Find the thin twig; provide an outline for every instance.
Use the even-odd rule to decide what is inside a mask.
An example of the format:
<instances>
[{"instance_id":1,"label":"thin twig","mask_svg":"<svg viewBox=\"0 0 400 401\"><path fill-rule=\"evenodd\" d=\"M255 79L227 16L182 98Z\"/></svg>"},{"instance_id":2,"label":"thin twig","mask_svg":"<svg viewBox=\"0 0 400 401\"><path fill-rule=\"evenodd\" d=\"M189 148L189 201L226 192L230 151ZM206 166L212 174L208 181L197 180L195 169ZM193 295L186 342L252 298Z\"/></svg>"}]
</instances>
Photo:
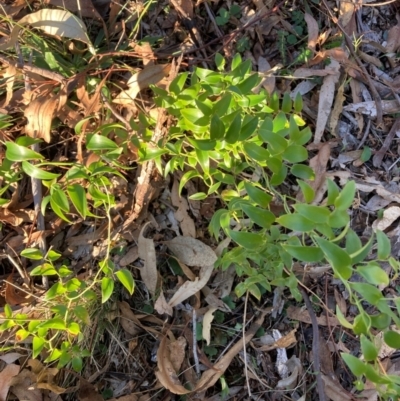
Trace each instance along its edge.
<instances>
[{"instance_id":1,"label":"thin twig","mask_svg":"<svg viewBox=\"0 0 400 401\"><path fill-rule=\"evenodd\" d=\"M197 328L196 323L197 325L196 318L196 311L194 307L192 310L192 320L193 340L193 348L192 346L193 352L193 356L197 375L200 376L201 372L200 369L199 360L197 352L197 341L196 330Z\"/></svg>"},{"instance_id":2,"label":"thin twig","mask_svg":"<svg viewBox=\"0 0 400 401\"><path fill-rule=\"evenodd\" d=\"M370 130L371 120L369 119L367 119L367 126L364 133L363 137L358 146L357 149L358 150L362 147L366 140L368 136L368 134Z\"/></svg>"},{"instance_id":3,"label":"thin twig","mask_svg":"<svg viewBox=\"0 0 400 401\"><path fill-rule=\"evenodd\" d=\"M247 291L245 300L243 316L243 324L242 328L243 338L242 336L243 342L244 361L245 367L245 372L247 387L248 391L249 399L251 399L251 392L248 374L247 358L246 345L246 337L245 339L246 333L245 328L247 309L249 291Z\"/></svg>"},{"instance_id":4,"label":"thin twig","mask_svg":"<svg viewBox=\"0 0 400 401\"><path fill-rule=\"evenodd\" d=\"M326 401L326 396L323 382L320 369L320 353L319 340L320 342L318 324L315 313L309 298L305 290L299 285L299 290L301 293L306 305L312 324L312 329L313 335L312 346L313 356L314 372L316 376L317 382L317 388L319 397L319 401Z\"/></svg>"}]
</instances>

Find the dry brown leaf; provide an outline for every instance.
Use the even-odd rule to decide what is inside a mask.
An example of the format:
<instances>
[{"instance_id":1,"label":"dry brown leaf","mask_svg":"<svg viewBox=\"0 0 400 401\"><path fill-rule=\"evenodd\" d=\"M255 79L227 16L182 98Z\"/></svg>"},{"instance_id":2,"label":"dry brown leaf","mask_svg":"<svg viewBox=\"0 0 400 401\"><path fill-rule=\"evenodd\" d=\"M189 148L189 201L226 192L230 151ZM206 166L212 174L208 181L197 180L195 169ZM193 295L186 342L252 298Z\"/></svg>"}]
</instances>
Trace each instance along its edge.
<instances>
[{"instance_id":1,"label":"dry brown leaf","mask_svg":"<svg viewBox=\"0 0 400 401\"><path fill-rule=\"evenodd\" d=\"M104 401L103 397L98 393L93 385L86 380L81 377L80 380L80 387L78 392L77 395L79 401Z\"/></svg>"},{"instance_id":2,"label":"dry brown leaf","mask_svg":"<svg viewBox=\"0 0 400 401\"><path fill-rule=\"evenodd\" d=\"M26 0L17 0L10 4L2 4L0 7L0 16L2 15L6 16L11 17L19 13L27 4Z\"/></svg>"},{"instance_id":3,"label":"dry brown leaf","mask_svg":"<svg viewBox=\"0 0 400 401\"><path fill-rule=\"evenodd\" d=\"M17 70L14 64L10 62L6 70L3 74L3 76L6 82L6 98L2 106L3 107L7 107L9 104L13 96L13 88L17 73Z\"/></svg>"},{"instance_id":4,"label":"dry brown leaf","mask_svg":"<svg viewBox=\"0 0 400 401\"><path fill-rule=\"evenodd\" d=\"M258 319L254 322L246 333L245 336L236 342L223 357L220 361L216 363L213 367L205 371L196 385L193 391L194 392L198 393L206 390L214 385L224 373L229 366L234 357L248 344L262 325L266 315L271 311L269 309L263 311ZM191 392L182 386L181 382L177 376L170 360L170 352L167 343L168 339L164 336L160 343L157 355L158 370L156 375L162 385L174 394L187 394Z\"/></svg>"},{"instance_id":5,"label":"dry brown leaf","mask_svg":"<svg viewBox=\"0 0 400 401\"><path fill-rule=\"evenodd\" d=\"M271 94L275 91L276 78L274 74L268 75L264 74L271 70L271 66L269 63L266 58L260 56L257 61L258 67L258 71L263 77L262 81L260 82L259 86L261 86L270 94Z\"/></svg>"},{"instance_id":6,"label":"dry brown leaf","mask_svg":"<svg viewBox=\"0 0 400 401\"><path fill-rule=\"evenodd\" d=\"M321 69L303 68L299 68L294 71L293 76L297 78L305 78L315 76L320 76L324 77L333 75L337 75L337 74L334 70L328 69Z\"/></svg>"},{"instance_id":7,"label":"dry brown leaf","mask_svg":"<svg viewBox=\"0 0 400 401\"><path fill-rule=\"evenodd\" d=\"M334 74L326 76L320 90L318 106L318 115L314 137L314 143L318 143L321 141L326 125L331 109L332 104L334 97L335 89L335 85L339 78L339 71L340 67L339 63L335 60L331 60L331 64L325 68L334 72Z\"/></svg>"},{"instance_id":8,"label":"dry brown leaf","mask_svg":"<svg viewBox=\"0 0 400 401\"><path fill-rule=\"evenodd\" d=\"M143 89L148 88L151 84L156 84L169 74L171 68L171 64L166 64L162 65L151 65L145 66L142 70L135 74L127 81L128 89L121 92L113 101L114 103L121 104L130 104L136 97L139 92Z\"/></svg>"},{"instance_id":9,"label":"dry brown leaf","mask_svg":"<svg viewBox=\"0 0 400 401\"><path fill-rule=\"evenodd\" d=\"M7 279L6 284L5 293L5 297L6 301L10 306L14 306L28 303L33 299L30 295L25 292L21 290L17 286L13 284L13 274L10 274Z\"/></svg>"},{"instance_id":10,"label":"dry brown leaf","mask_svg":"<svg viewBox=\"0 0 400 401\"><path fill-rule=\"evenodd\" d=\"M289 333L275 341L271 344L264 345L255 349L258 351L269 351L278 348L284 348L284 349L288 348L297 343L297 340L295 334L297 330L298 329L293 329L293 330L289 332Z\"/></svg>"},{"instance_id":11,"label":"dry brown leaf","mask_svg":"<svg viewBox=\"0 0 400 401\"><path fill-rule=\"evenodd\" d=\"M25 355L15 352L11 352L0 356L0 360L4 361L6 364L10 364L14 362L20 358L24 356ZM1 389L1 385L0 387Z\"/></svg>"},{"instance_id":12,"label":"dry brown leaf","mask_svg":"<svg viewBox=\"0 0 400 401\"><path fill-rule=\"evenodd\" d=\"M49 143L51 139L50 131L53 117L54 117L55 111L59 104L59 98L54 96L55 97L40 97L32 101L25 110L24 114L28 121L28 123L25 128L25 133L33 138L42 138L45 142Z\"/></svg>"},{"instance_id":13,"label":"dry brown leaf","mask_svg":"<svg viewBox=\"0 0 400 401\"><path fill-rule=\"evenodd\" d=\"M121 316L120 317L120 323L123 329L129 334L133 336L137 335L141 332L141 328L136 324L135 323L136 318L129 305L129 304L124 301L118 303L118 305L120 312Z\"/></svg>"},{"instance_id":14,"label":"dry brown leaf","mask_svg":"<svg viewBox=\"0 0 400 401\"><path fill-rule=\"evenodd\" d=\"M214 318L214 312L218 309L214 307L210 307L203 317L203 321L202 334L204 340L206 341L207 345L211 344L210 343L211 329L211 324Z\"/></svg>"},{"instance_id":15,"label":"dry brown leaf","mask_svg":"<svg viewBox=\"0 0 400 401\"><path fill-rule=\"evenodd\" d=\"M167 246L175 255L179 260L189 266L201 266L201 267L213 265L216 261L217 257L214 251L209 246L198 240L190 237L177 237L172 240L164 242Z\"/></svg>"},{"instance_id":16,"label":"dry brown leaf","mask_svg":"<svg viewBox=\"0 0 400 401\"><path fill-rule=\"evenodd\" d=\"M138 246L139 258L143 259L145 265L140 270L141 277L144 283L152 296L154 297L156 291L157 285L158 275L156 261L156 255L154 243L153 239L148 239L143 236L143 234L147 226L152 223L148 222L143 227L140 233L138 241Z\"/></svg>"},{"instance_id":17,"label":"dry brown leaf","mask_svg":"<svg viewBox=\"0 0 400 401\"><path fill-rule=\"evenodd\" d=\"M177 373L180 371L183 362L185 358L185 351L187 344L186 338L182 336L177 339L178 340L172 341L170 342L168 346L169 347L171 362L174 369Z\"/></svg>"},{"instance_id":18,"label":"dry brown leaf","mask_svg":"<svg viewBox=\"0 0 400 401\"><path fill-rule=\"evenodd\" d=\"M345 80L339 87L336 95L333 108L329 120L329 128L331 132L332 135L337 136L336 131L340 116L343 110L343 103L346 98L344 95L345 84Z\"/></svg>"},{"instance_id":19,"label":"dry brown leaf","mask_svg":"<svg viewBox=\"0 0 400 401\"><path fill-rule=\"evenodd\" d=\"M28 369L24 369L16 376L12 380L12 386L10 390L19 400L30 401L43 401L43 395L41 390L36 387L36 375Z\"/></svg>"},{"instance_id":20,"label":"dry brown leaf","mask_svg":"<svg viewBox=\"0 0 400 401\"><path fill-rule=\"evenodd\" d=\"M143 63L144 66L151 65L155 64L154 63L155 56L152 48L149 42L143 42L142 44L134 43L133 46L134 51L138 53L138 56L142 59Z\"/></svg>"},{"instance_id":21,"label":"dry brown leaf","mask_svg":"<svg viewBox=\"0 0 400 401\"><path fill-rule=\"evenodd\" d=\"M328 397L333 401L351 401L354 399L351 394L346 390L345 390L337 379L333 379L326 375L322 374L322 378L325 385L325 392Z\"/></svg>"},{"instance_id":22,"label":"dry brown leaf","mask_svg":"<svg viewBox=\"0 0 400 401\"><path fill-rule=\"evenodd\" d=\"M169 340L164 336L160 343L157 353L157 363L158 371L155 372L157 378L163 386L173 393L182 395L190 393L191 391L183 387L172 364L171 359L171 354L170 350L168 346Z\"/></svg>"},{"instance_id":23,"label":"dry brown leaf","mask_svg":"<svg viewBox=\"0 0 400 401\"><path fill-rule=\"evenodd\" d=\"M388 37L387 41L386 48L389 53L395 53L400 47L400 25L398 22L398 24L390 28L388 33Z\"/></svg>"},{"instance_id":24,"label":"dry brown leaf","mask_svg":"<svg viewBox=\"0 0 400 401\"><path fill-rule=\"evenodd\" d=\"M92 3L91 0L44 0L44 4L49 4L53 6L60 7L74 13L79 13L83 17L90 18L98 20L101 20L101 17Z\"/></svg>"},{"instance_id":25,"label":"dry brown leaf","mask_svg":"<svg viewBox=\"0 0 400 401\"><path fill-rule=\"evenodd\" d=\"M375 101L368 101L355 104L349 104L344 107L343 110L352 112L356 112L373 117L377 116ZM395 100L382 100L382 110L383 114L394 114L400 112L400 108L399 103Z\"/></svg>"},{"instance_id":26,"label":"dry brown leaf","mask_svg":"<svg viewBox=\"0 0 400 401\"><path fill-rule=\"evenodd\" d=\"M0 401L6 401L9 390L12 384L12 379L18 374L20 370L20 366L13 364L8 364L0 373Z\"/></svg>"},{"instance_id":27,"label":"dry brown leaf","mask_svg":"<svg viewBox=\"0 0 400 401\"><path fill-rule=\"evenodd\" d=\"M294 389L296 386L300 376L301 376L302 372L302 364L300 360L294 355L286 362L286 365L291 374L288 377L280 379L276 386L277 389Z\"/></svg>"},{"instance_id":28,"label":"dry brown leaf","mask_svg":"<svg viewBox=\"0 0 400 401\"><path fill-rule=\"evenodd\" d=\"M293 320L295 320L300 321L304 323L311 324L311 319L307 310L299 307L294 306L290 306L287 310L287 317ZM340 324L336 317L330 316L329 315L328 320L327 322L327 317L324 315L322 315L316 318L319 325L326 326L328 326L328 321L330 326L336 326L340 325Z\"/></svg>"},{"instance_id":29,"label":"dry brown leaf","mask_svg":"<svg viewBox=\"0 0 400 401\"><path fill-rule=\"evenodd\" d=\"M118 264L122 267L124 267L134 262L139 258L138 248L135 244L134 246L129 248L127 252L121 259Z\"/></svg>"},{"instance_id":30,"label":"dry brown leaf","mask_svg":"<svg viewBox=\"0 0 400 401\"><path fill-rule=\"evenodd\" d=\"M319 31L317 22L311 14L305 13L304 18L307 24L308 36L308 48L313 51L315 51L317 42L318 42L318 37Z\"/></svg>"},{"instance_id":31,"label":"dry brown leaf","mask_svg":"<svg viewBox=\"0 0 400 401\"><path fill-rule=\"evenodd\" d=\"M182 231L183 237L189 237L196 238L196 229L195 224L192 218L188 215L189 205L187 200L182 197L179 193L179 183L177 179L175 179L171 190L171 199L172 205L178 208L174 213L175 218L178 222Z\"/></svg>"},{"instance_id":32,"label":"dry brown leaf","mask_svg":"<svg viewBox=\"0 0 400 401\"><path fill-rule=\"evenodd\" d=\"M172 316L173 312L173 310L171 306L168 303L165 298L163 291L161 291L160 295L156 301L154 305L155 310L161 315L163 314L167 314L171 316Z\"/></svg>"},{"instance_id":33,"label":"dry brown leaf","mask_svg":"<svg viewBox=\"0 0 400 401\"><path fill-rule=\"evenodd\" d=\"M373 222L372 227L375 230L379 230L383 231L384 230L393 224L400 216L400 207L396 206L392 206L388 208L383 212L383 217L379 219L377 219Z\"/></svg>"},{"instance_id":34,"label":"dry brown leaf","mask_svg":"<svg viewBox=\"0 0 400 401\"><path fill-rule=\"evenodd\" d=\"M209 265L201 267L199 275L194 281L187 281L180 287L178 289L172 297L168 303L172 307L173 307L181 303L185 300L194 295L199 291L206 285L212 274L214 270L214 264Z\"/></svg>"},{"instance_id":35,"label":"dry brown leaf","mask_svg":"<svg viewBox=\"0 0 400 401\"><path fill-rule=\"evenodd\" d=\"M342 1L344 2L340 2L339 19L339 21L343 28L346 28L353 16L355 8L354 4L352 2Z\"/></svg>"}]
</instances>

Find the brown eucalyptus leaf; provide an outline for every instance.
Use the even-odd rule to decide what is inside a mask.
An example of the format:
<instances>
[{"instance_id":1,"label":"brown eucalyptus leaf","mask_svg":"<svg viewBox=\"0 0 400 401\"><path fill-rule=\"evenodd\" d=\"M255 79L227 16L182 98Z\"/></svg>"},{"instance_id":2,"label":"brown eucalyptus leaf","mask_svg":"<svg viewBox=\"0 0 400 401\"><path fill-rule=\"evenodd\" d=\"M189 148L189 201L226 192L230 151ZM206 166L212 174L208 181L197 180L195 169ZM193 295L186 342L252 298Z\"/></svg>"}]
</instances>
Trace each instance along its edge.
<instances>
[{"instance_id":1,"label":"brown eucalyptus leaf","mask_svg":"<svg viewBox=\"0 0 400 401\"><path fill-rule=\"evenodd\" d=\"M139 258L143 259L145 265L140 270L141 277L147 288L152 296L154 296L156 291L158 275L156 261L156 255L154 243L153 239L148 239L143 236L143 234L147 226L152 223L148 222L143 227L140 233L138 241L138 248Z\"/></svg>"},{"instance_id":2,"label":"brown eucalyptus leaf","mask_svg":"<svg viewBox=\"0 0 400 401\"><path fill-rule=\"evenodd\" d=\"M18 374L20 370L20 366L19 366L15 364L8 364L0 373L0 399L1 401L5 401L7 398L8 393L11 385L12 385L12 379Z\"/></svg>"},{"instance_id":3,"label":"brown eucalyptus leaf","mask_svg":"<svg viewBox=\"0 0 400 401\"><path fill-rule=\"evenodd\" d=\"M170 241L166 241L165 243L167 246L175 255L179 260L189 266L201 266L201 267L213 265L216 261L217 257L215 253L212 248L200 241L196 239L189 237L184 237L180 236L182 237L177 237Z\"/></svg>"},{"instance_id":4,"label":"brown eucalyptus leaf","mask_svg":"<svg viewBox=\"0 0 400 401\"><path fill-rule=\"evenodd\" d=\"M319 30L317 21L315 20L313 16L307 13L305 13L304 18L307 24L308 36L308 48L313 51L315 51L316 46L318 39Z\"/></svg>"}]
</instances>

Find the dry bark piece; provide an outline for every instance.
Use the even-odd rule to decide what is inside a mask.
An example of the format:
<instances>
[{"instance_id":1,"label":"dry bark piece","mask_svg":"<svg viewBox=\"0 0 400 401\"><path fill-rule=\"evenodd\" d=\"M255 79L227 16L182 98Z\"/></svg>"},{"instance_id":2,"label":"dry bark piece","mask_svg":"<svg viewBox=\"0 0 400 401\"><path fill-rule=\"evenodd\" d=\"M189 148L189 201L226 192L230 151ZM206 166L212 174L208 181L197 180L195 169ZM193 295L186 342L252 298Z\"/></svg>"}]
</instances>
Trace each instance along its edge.
<instances>
[{"instance_id":1,"label":"dry bark piece","mask_svg":"<svg viewBox=\"0 0 400 401\"><path fill-rule=\"evenodd\" d=\"M393 206L388 208L384 211L383 216L381 219L377 219L373 222L372 227L375 230L379 230L383 231L384 230L393 224L400 216L400 207L396 206Z\"/></svg>"}]
</instances>

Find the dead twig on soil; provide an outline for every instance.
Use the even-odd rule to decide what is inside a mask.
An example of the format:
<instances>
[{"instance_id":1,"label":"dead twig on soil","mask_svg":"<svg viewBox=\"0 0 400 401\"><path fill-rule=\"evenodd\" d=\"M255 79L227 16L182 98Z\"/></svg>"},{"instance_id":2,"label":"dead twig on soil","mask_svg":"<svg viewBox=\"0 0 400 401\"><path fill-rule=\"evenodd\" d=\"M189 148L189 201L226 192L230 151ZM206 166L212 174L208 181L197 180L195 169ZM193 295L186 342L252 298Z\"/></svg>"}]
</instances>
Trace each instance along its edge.
<instances>
[{"instance_id":1,"label":"dead twig on soil","mask_svg":"<svg viewBox=\"0 0 400 401\"><path fill-rule=\"evenodd\" d=\"M396 134L400 132L400 118L397 118L394 123L389 133L386 137L384 142L380 150L376 152L373 158L373 163L374 167L380 167L380 166L382 162L383 158L391 145Z\"/></svg>"},{"instance_id":2,"label":"dead twig on soil","mask_svg":"<svg viewBox=\"0 0 400 401\"><path fill-rule=\"evenodd\" d=\"M317 381L317 388L319 397L319 401L326 401L326 396L324 386L322 379L320 368L321 368L320 359L320 348L319 341L320 341L318 324L315 313L309 298L305 290L299 285L299 290L301 293L307 308L309 314L311 319L312 325L313 339L312 343L313 359L314 369Z\"/></svg>"}]
</instances>

